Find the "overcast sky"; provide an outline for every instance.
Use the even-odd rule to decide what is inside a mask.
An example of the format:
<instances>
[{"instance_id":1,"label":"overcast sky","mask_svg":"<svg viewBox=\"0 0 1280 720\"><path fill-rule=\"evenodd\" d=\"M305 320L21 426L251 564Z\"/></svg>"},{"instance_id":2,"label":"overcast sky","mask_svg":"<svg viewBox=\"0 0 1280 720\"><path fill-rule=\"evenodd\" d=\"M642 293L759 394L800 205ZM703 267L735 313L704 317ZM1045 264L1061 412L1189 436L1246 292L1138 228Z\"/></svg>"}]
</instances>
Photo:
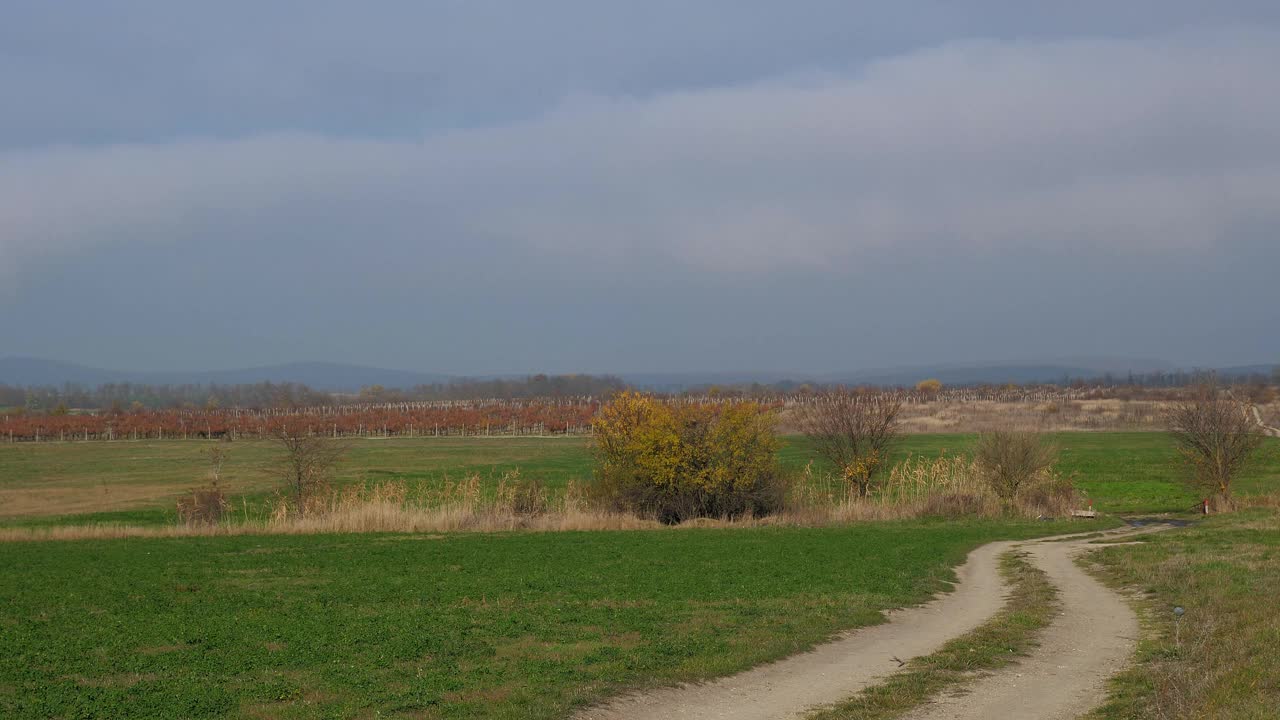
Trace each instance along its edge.
<instances>
[{"instance_id":1,"label":"overcast sky","mask_svg":"<svg viewBox=\"0 0 1280 720\"><path fill-rule=\"evenodd\" d=\"M0 355L32 355L121 369L206 369L319 359L465 374L532 371L845 370L892 365L1088 356L1152 357L1204 366L1280 360L1280 3L1185 0L980 1L486 0L379 2L6 1L0 17Z\"/></svg>"}]
</instances>

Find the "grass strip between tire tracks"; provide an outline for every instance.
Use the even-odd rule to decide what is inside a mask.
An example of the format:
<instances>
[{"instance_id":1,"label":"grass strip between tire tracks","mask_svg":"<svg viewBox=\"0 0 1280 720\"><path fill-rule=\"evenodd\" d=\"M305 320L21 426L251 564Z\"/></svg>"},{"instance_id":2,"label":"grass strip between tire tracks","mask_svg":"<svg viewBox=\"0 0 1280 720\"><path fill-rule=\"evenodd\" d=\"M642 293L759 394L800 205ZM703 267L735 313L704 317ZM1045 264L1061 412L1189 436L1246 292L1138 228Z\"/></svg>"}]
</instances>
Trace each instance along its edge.
<instances>
[{"instance_id":1,"label":"grass strip between tire tracks","mask_svg":"<svg viewBox=\"0 0 1280 720\"><path fill-rule=\"evenodd\" d=\"M900 717L942 692L959 690L986 672L1006 667L1035 648L1038 632L1047 626L1059 609L1056 591L1043 572L1031 564L1024 552L1010 551L1001 557L1000 570L1010 584L1010 597L1003 609L980 627L947 643L938 652L906 661L903 671L843 702L810 714L808 720L883 720Z\"/></svg>"}]
</instances>

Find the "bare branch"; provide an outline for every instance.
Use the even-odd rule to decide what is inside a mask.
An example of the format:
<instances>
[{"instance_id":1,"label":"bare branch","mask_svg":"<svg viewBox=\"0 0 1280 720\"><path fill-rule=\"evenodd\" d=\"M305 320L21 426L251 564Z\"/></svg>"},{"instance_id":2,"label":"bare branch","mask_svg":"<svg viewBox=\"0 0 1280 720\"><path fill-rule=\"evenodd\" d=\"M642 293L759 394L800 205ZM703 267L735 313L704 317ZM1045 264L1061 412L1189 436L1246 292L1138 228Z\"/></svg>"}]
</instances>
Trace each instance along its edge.
<instances>
[{"instance_id":1,"label":"bare branch","mask_svg":"<svg viewBox=\"0 0 1280 720\"><path fill-rule=\"evenodd\" d=\"M900 424L898 419L903 403L894 395L871 391L842 389L795 408L795 419L800 429L810 440L818 453L832 462L850 483L850 489L862 496L869 494L880 470L887 464L889 452L900 437Z\"/></svg>"},{"instance_id":2,"label":"bare branch","mask_svg":"<svg viewBox=\"0 0 1280 720\"><path fill-rule=\"evenodd\" d=\"M1174 406L1168 413L1169 429L1178 447L1190 483L1202 491L1213 494L1223 501L1228 501L1232 482L1253 460L1264 439L1261 429L1245 404L1238 402L1211 380L1198 386L1190 399Z\"/></svg>"},{"instance_id":3,"label":"bare branch","mask_svg":"<svg viewBox=\"0 0 1280 720\"><path fill-rule=\"evenodd\" d=\"M315 433L304 416L286 416L279 419L268 428L268 438L284 451L284 456L274 470L286 486L294 508L300 511L304 509L306 500L317 490L325 486L330 479L336 466L350 448L346 443Z\"/></svg>"}]
</instances>

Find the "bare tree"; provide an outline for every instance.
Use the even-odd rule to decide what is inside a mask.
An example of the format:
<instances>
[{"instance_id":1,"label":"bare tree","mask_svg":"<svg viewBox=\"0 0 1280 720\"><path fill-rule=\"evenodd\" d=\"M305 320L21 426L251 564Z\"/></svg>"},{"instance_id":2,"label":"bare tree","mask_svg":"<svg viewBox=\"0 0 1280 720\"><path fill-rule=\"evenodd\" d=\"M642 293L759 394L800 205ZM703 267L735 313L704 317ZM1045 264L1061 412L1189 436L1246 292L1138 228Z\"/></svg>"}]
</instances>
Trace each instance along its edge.
<instances>
[{"instance_id":1,"label":"bare tree","mask_svg":"<svg viewBox=\"0 0 1280 720\"><path fill-rule=\"evenodd\" d=\"M1056 465L1058 453L1056 446L1043 440L1039 433L1028 431L997 430L980 434L975 452L975 459L980 475L998 496L1005 500L1013 500L1022 488L1042 477Z\"/></svg>"},{"instance_id":2,"label":"bare tree","mask_svg":"<svg viewBox=\"0 0 1280 720\"><path fill-rule=\"evenodd\" d=\"M1264 437L1260 428L1246 406L1219 388L1215 381L1211 380L1197 386L1190 398L1172 407L1168 415L1169 429L1176 443L1190 482L1193 486L1213 495L1224 503L1229 502L1231 483L1255 458Z\"/></svg>"},{"instance_id":3,"label":"bare tree","mask_svg":"<svg viewBox=\"0 0 1280 720\"><path fill-rule=\"evenodd\" d=\"M223 466L229 454L225 447L223 442L220 441L208 449L208 457L211 483L216 488L220 480Z\"/></svg>"},{"instance_id":4,"label":"bare tree","mask_svg":"<svg viewBox=\"0 0 1280 720\"><path fill-rule=\"evenodd\" d=\"M178 499L176 507L179 518L187 525L217 525L222 519L229 505L219 485L223 466L229 454L220 441L208 449L207 455L209 463L209 487L192 490L190 494Z\"/></svg>"},{"instance_id":5,"label":"bare tree","mask_svg":"<svg viewBox=\"0 0 1280 720\"><path fill-rule=\"evenodd\" d=\"M899 415L902 407L902 400L892 394L863 390L850 390L842 388L796 407L794 415L799 428L811 441L816 451L835 465L859 496L868 496L880 471L887 463L889 454L900 435Z\"/></svg>"},{"instance_id":6,"label":"bare tree","mask_svg":"<svg viewBox=\"0 0 1280 720\"><path fill-rule=\"evenodd\" d=\"M286 486L292 504L296 510L304 510L306 500L317 490L325 486L331 478L337 464L345 455L349 448L347 444L313 432L305 417L281 417L268 428L267 438L284 451L284 455L274 469Z\"/></svg>"}]
</instances>

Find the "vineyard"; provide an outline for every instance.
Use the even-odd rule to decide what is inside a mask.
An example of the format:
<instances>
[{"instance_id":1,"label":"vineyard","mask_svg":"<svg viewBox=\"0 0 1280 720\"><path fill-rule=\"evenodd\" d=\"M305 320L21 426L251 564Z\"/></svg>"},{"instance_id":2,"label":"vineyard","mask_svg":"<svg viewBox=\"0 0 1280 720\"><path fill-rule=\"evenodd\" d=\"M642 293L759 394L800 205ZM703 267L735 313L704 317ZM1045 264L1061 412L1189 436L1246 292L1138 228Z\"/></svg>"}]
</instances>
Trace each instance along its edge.
<instances>
[{"instance_id":1,"label":"vineyard","mask_svg":"<svg viewBox=\"0 0 1280 720\"><path fill-rule=\"evenodd\" d=\"M590 434L592 420L605 398L583 396L511 400L437 401L255 409L182 409L49 413L11 412L0 416L0 442L94 441L208 438L260 438L283 419L306 424L313 434L340 437L524 436ZM1105 390L1048 387L1020 388L961 388L927 392L908 390L885 391L900 398L908 406L930 405L943 406L982 402L1027 404L1062 403L1105 396ZM821 402L828 396L820 393L756 397L751 400L776 409ZM738 397L720 394L665 396L660 399L669 403L721 404L741 401Z\"/></svg>"}]
</instances>

